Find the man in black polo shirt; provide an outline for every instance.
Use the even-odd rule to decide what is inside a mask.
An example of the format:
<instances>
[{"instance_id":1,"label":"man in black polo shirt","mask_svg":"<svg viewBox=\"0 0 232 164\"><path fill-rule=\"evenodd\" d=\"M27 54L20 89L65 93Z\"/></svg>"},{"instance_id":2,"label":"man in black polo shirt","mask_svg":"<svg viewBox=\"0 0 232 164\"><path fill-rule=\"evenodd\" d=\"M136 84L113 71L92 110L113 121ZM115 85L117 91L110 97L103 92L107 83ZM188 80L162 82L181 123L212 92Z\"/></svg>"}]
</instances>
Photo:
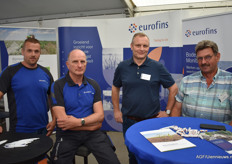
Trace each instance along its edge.
<instances>
[{"instance_id":1,"label":"man in black polo shirt","mask_svg":"<svg viewBox=\"0 0 232 164\"><path fill-rule=\"evenodd\" d=\"M143 33L136 33L133 37L131 45L131 49L133 53L133 57L120 63L119 64L115 71L112 89L112 101L114 109L114 116L116 121L123 124L123 130L124 136L127 129L135 123L142 120L150 118L161 117L168 117L173 106L175 101L175 96L178 90L177 86L175 82L170 74L162 64L158 62L147 57L148 52L149 48L149 38ZM168 101L166 108L166 112L160 110L159 91L161 85L169 90L169 94ZM123 96L122 103L122 107L120 111L119 107L119 97L120 87L122 87ZM137 162L133 154L129 152L129 158L130 164L136 164Z\"/></svg>"},{"instance_id":2,"label":"man in black polo shirt","mask_svg":"<svg viewBox=\"0 0 232 164\"><path fill-rule=\"evenodd\" d=\"M93 154L97 158L98 163L103 164L118 164L120 163L110 143L106 141L108 136L103 133L100 129L104 118L104 114L101 96L101 91L99 86L96 81L83 75L86 69L87 62L85 53L82 51L77 49L70 52L66 64L69 70L67 74L63 77L53 83L51 91L52 93L52 104L55 115L57 119L57 124L58 126L56 136L56 142L52 151L51 156L52 163L61 164L69 164L73 161L76 151L79 146L84 144Z\"/></svg>"}]
</instances>

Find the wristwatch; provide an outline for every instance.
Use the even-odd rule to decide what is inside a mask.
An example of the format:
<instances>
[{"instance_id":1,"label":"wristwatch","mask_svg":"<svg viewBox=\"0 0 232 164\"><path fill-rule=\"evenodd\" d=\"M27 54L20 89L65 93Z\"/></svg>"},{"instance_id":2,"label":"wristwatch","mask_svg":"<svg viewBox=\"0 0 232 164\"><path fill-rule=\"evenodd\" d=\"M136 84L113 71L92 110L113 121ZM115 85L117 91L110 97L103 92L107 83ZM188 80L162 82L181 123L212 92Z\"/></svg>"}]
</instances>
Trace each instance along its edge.
<instances>
[{"instance_id":1,"label":"wristwatch","mask_svg":"<svg viewBox=\"0 0 232 164\"><path fill-rule=\"evenodd\" d=\"M169 114L170 116L171 110L166 109L166 113L168 116Z\"/></svg>"},{"instance_id":2,"label":"wristwatch","mask_svg":"<svg viewBox=\"0 0 232 164\"><path fill-rule=\"evenodd\" d=\"M83 126L85 123L85 119L83 118L81 118L81 125Z\"/></svg>"}]
</instances>

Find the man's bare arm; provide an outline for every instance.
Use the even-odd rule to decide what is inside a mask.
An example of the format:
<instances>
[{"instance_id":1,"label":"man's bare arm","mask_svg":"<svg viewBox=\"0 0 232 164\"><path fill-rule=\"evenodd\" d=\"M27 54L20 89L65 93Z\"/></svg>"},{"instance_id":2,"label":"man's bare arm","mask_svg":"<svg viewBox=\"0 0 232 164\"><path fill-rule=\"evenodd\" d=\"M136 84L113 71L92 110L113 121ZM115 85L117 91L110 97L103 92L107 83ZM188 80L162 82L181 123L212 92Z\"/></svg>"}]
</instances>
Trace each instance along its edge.
<instances>
[{"instance_id":1,"label":"man's bare arm","mask_svg":"<svg viewBox=\"0 0 232 164\"><path fill-rule=\"evenodd\" d=\"M93 109L94 113L90 115L89 116L84 118L85 120L85 125L80 127L76 127L72 129L69 130L87 130L91 131L96 130L101 128L103 120L104 120L104 112L103 108L102 101L99 101L93 104Z\"/></svg>"},{"instance_id":2,"label":"man's bare arm","mask_svg":"<svg viewBox=\"0 0 232 164\"><path fill-rule=\"evenodd\" d=\"M46 127L47 131L48 131L46 135L49 136L51 135L56 125L56 120L55 115L51 106L51 97L49 94L48 103L52 118L52 121L48 123Z\"/></svg>"},{"instance_id":3,"label":"man's bare arm","mask_svg":"<svg viewBox=\"0 0 232 164\"><path fill-rule=\"evenodd\" d=\"M174 84L170 87L168 88L169 92L168 100L166 108L167 109L171 110L173 107L175 103L175 97L178 91L178 87L177 87L176 83Z\"/></svg>"},{"instance_id":4,"label":"man's bare arm","mask_svg":"<svg viewBox=\"0 0 232 164\"><path fill-rule=\"evenodd\" d=\"M0 91L0 99L2 99L4 94L4 93Z\"/></svg>"},{"instance_id":5,"label":"man's bare arm","mask_svg":"<svg viewBox=\"0 0 232 164\"><path fill-rule=\"evenodd\" d=\"M94 113L84 118L85 120L85 124L83 127L81 123L81 118L76 118L72 116L67 115L64 107L58 106L53 107L54 112L57 119L58 128L59 127L63 129L61 130L90 130L90 131L99 129L101 126L104 119L104 113L103 108L102 101L99 101L95 103L94 102L93 107Z\"/></svg>"},{"instance_id":6,"label":"man's bare arm","mask_svg":"<svg viewBox=\"0 0 232 164\"><path fill-rule=\"evenodd\" d=\"M232 126L232 121L228 124Z\"/></svg>"},{"instance_id":7,"label":"man's bare arm","mask_svg":"<svg viewBox=\"0 0 232 164\"><path fill-rule=\"evenodd\" d=\"M173 107L175 102L175 95L177 94L178 90L178 88L176 84L175 83L170 87L168 88L169 92L168 100L167 104L166 109L171 110L172 110ZM159 115L156 117L168 117L169 115L165 113L167 112L163 111L160 111Z\"/></svg>"},{"instance_id":8,"label":"man's bare arm","mask_svg":"<svg viewBox=\"0 0 232 164\"><path fill-rule=\"evenodd\" d=\"M182 108L182 103L177 101L176 101L174 106L171 112L170 116L174 117L178 117L181 116Z\"/></svg>"},{"instance_id":9,"label":"man's bare arm","mask_svg":"<svg viewBox=\"0 0 232 164\"><path fill-rule=\"evenodd\" d=\"M112 100L114 112L114 117L116 121L116 122L121 123L123 122L122 115L122 113L119 107L119 100L120 88L116 87L113 85L112 86Z\"/></svg>"}]
</instances>

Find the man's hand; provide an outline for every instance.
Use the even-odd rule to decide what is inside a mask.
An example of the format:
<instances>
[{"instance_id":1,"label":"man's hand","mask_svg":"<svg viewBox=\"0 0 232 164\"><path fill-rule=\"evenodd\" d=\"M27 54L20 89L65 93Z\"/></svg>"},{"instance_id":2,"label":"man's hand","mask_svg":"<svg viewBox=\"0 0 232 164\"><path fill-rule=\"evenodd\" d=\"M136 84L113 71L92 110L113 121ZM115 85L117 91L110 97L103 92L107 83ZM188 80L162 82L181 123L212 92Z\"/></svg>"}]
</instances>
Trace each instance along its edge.
<instances>
[{"instance_id":1,"label":"man's hand","mask_svg":"<svg viewBox=\"0 0 232 164\"><path fill-rule=\"evenodd\" d=\"M120 111L114 111L114 117L116 121L116 122L121 123L123 123L122 114L122 112Z\"/></svg>"},{"instance_id":2,"label":"man's hand","mask_svg":"<svg viewBox=\"0 0 232 164\"><path fill-rule=\"evenodd\" d=\"M48 131L46 135L46 136L50 136L52 133L56 125L56 122L54 121L52 121L48 123L46 127L47 131Z\"/></svg>"},{"instance_id":3,"label":"man's hand","mask_svg":"<svg viewBox=\"0 0 232 164\"><path fill-rule=\"evenodd\" d=\"M157 114L157 118L164 117L169 117L169 115L164 111L160 111L158 115Z\"/></svg>"},{"instance_id":4,"label":"man's hand","mask_svg":"<svg viewBox=\"0 0 232 164\"><path fill-rule=\"evenodd\" d=\"M57 118L57 123L58 127L62 129L63 130L65 130L72 129L78 126L82 126L81 123L81 119L78 119L70 115L69 114L66 118L58 119Z\"/></svg>"}]
</instances>

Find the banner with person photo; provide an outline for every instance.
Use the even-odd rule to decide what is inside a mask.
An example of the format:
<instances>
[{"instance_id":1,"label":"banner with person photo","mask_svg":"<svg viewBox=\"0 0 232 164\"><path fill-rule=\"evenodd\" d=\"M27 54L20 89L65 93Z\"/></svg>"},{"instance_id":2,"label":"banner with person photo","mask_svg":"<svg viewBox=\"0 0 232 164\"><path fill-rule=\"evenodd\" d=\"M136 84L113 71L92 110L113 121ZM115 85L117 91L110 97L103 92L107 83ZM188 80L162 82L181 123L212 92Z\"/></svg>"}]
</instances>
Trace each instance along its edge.
<instances>
[{"instance_id":1,"label":"banner with person photo","mask_svg":"<svg viewBox=\"0 0 232 164\"><path fill-rule=\"evenodd\" d=\"M36 36L34 37L39 40L41 44L41 54L38 63L45 67L47 67L53 75L54 79L58 78L57 54L56 35L56 29L52 29L32 28L4 27L0 27L0 42L1 64L1 69L3 69L9 65L17 63L23 61L23 57L21 54L21 47L24 41L28 36L32 35Z\"/></svg>"}]
</instances>

